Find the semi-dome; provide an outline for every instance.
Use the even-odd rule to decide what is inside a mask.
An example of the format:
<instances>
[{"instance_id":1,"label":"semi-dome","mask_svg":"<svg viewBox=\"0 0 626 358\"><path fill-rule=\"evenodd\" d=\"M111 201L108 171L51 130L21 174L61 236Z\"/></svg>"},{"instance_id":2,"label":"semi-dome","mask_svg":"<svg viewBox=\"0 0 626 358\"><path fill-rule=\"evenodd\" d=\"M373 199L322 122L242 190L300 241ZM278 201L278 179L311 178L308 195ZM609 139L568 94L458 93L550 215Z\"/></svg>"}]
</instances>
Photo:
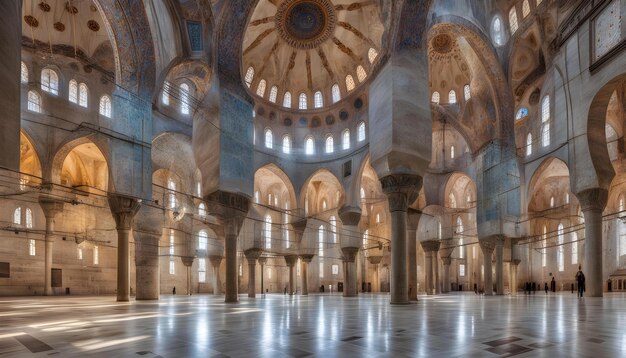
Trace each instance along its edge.
<instances>
[{"instance_id":1,"label":"semi-dome","mask_svg":"<svg viewBox=\"0 0 626 358\"><path fill-rule=\"evenodd\" d=\"M301 110L319 109L334 104L353 91L368 78L379 55L384 28L380 20L380 11L377 2L351 3L340 0L261 0L254 11L247 28L243 45L243 75L246 85L254 96L286 108Z\"/></svg>"}]
</instances>

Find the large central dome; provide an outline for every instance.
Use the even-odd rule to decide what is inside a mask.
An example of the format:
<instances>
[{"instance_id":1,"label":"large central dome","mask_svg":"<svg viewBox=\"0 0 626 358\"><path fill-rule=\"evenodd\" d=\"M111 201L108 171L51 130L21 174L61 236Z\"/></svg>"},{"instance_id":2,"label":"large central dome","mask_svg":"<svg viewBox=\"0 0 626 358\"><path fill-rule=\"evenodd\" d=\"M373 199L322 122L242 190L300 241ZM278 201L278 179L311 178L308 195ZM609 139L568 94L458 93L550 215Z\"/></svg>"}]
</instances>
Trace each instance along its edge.
<instances>
[{"instance_id":1,"label":"large central dome","mask_svg":"<svg viewBox=\"0 0 626 358\"><path fill-rule=\"evenodd\" d=\"M366 1L358 3L328 0L260 0L247 27L243 47L243 76L252 94L286 109L315 110L330 106L345 97L367 79L372 70L379 53L384 29L380 19L380 12L376 1Z\"/></svg>"}]
</instances>

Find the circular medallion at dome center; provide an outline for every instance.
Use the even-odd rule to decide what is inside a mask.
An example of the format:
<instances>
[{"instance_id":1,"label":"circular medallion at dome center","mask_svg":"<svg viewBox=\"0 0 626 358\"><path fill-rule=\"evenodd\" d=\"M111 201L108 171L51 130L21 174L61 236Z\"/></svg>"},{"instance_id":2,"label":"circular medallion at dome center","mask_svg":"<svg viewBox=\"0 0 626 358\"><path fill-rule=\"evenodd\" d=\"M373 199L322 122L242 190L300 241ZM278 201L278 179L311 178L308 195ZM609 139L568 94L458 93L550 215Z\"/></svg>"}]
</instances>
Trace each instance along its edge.
<instances>
[{"instance_id":1,"label":"circular medallion at dome center","mask_svg":"<svg viewBox=\"0 0 626 358\"><path fill-rule=\"evenodd\" d=\"M336 19L333 4L327 0L286 0L278 8L275 18L276 27L282 39L293 47L301 49L311 49L316 47L329 38L333 34Z\"/></svg>"}]
</instances>

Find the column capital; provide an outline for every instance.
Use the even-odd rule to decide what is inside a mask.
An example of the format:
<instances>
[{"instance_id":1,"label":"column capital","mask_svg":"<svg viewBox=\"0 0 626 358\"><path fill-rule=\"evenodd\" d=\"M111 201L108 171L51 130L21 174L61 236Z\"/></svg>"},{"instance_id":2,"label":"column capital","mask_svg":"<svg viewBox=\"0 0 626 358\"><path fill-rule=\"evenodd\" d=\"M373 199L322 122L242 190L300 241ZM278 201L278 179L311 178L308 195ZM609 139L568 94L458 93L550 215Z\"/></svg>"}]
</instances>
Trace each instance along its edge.
<instances>
[{"instance_id":1,"label":"column capital","mask_svg":"<svg viewBox=\"0 0 626 358\"><path fill-rule=\"evenodd\" d=\"M591 189L587 189L575 194L581 206L581 211L595 210L596 211L603 211L607 204L608 200L608 190L601 188L593 188Z\"/></svg>"},{"instance_id":2,"label":"column capital","mask_svg":"<svg viewBox=\"0 0 626 358\"><path fill-rule=\"evenodd\" d=\"M184 266L189 267L190 267L193 265L194 257L190 256L181 256L181 260Z\"/></svg>"},{"instance_id":3,"label":"column capital","mask_svg":"<svg viewBox=\"0 0 626 358\"><path fill-rule=\"evenodd\" d=\"M266 257L260 257L259 256L258 261L260 265L265 265L267 263L267 259L269 258Z\"/></svg>"},{"instance_id":4,"label":"column capital","mask_svg":"<svg viewBox=\"0 0 626 358\"><path fill-rule=\"evenodd\" d=\"M306 263L311 263L314 256L313 254L302 254L304 255L300 255L301 260Z\"/></svg>"},{"instance_id":5,"label":"column capital","mask_svg":"<svg viewBox=\"0 0 626 358\"><path fill-rule=\"evenodd\" d=\"M211 262L211 265L215 267L219 267L223 259L223 256L212 255L208 257L210 262Z\"/></svg>"},{"instance_id":6,"label":"column capital","mask_svg":"<svg viewBox=\"0 0 626 358\"><path fill-rule=\"evenodd\" d=\"M379 265L383 258L383 256L368 256L367 258L370 263L374 265Z\"/></svg>"},{"instance_id":7,"label":"column capital","mask_svg":"<svg viewBox=\"0 0 626 358\"><path fill-rule=\"evenodd\" d=\"M380 179L383 191L388 197L390 211L407 211L408 207L416 200L423 183L423 178L417 175L409 174L390 174Z\"/></svg>"},{"instance_id":8,"label":"column capital","mask_svg":"<svg viewBox=\"0 0 626 358\"><path fill-rule=\"evenodd\" d=\"M452 259L449 257L443 257L441 258L443 265L447 266L451 265Z\"/></svg>"},{"instance_id":9,"label":"column capital","mask_svg":"<svg viewBox=\"0 0 626 358\"><path fill-rule=\"evenodd\" d=\"M346 262L354 262L356 258L356 256L359 250L359 248L355 247L344 247L342 248L341 248L343 255L343 261Z\"/></svg>"},{"instance_id":10,"label":"column capital","mask_svg":"<svg viewBox=\"0 0 626 358\"><path fill-rule=\"evenodd\" d=\"M307 218L298 218L293 221L292 221L291 225L293 229L294 234L296 243L300 243L303 236L304 231L306 228L308 220Z\"/></svg>"},{"instance_id":11,"label":"column capital","mask_svg":"<svg viewBox=\"0 0 626 358\"><path fill-rule=\"evenodd\" d=\"M46 218L54 219L56 215L63 211L64 203L58 200L52 198L46 195L41 195L38 200Z\"/></svg>"},{"instance_id":12,"label":"column capital","mask_svg":"<svg viewBox=\"0 0 626 358\"><path fill-rule=\"evenodd\" d=\"M128 197L116 194L109 194L108 197L109 206L113 217L116 223L116 229L121 230L131 230L134 218L138 211L141 205L138 199Z\"/></svg>"},{"instance_id":13,"label":"column capital","mask_svg":"<svg viewBox=\"0 0 626 358\"><path fill-rule=\"evenodd\" d=\"M428 240L426 241L421 241L420 243L424 252L435 252L439 251L439 250L441 243L439 240Z\"/></svg>"},{"instance_id":14,"label":"column capital","mask_svg":"<svg viewBox=\"0 0 626 358\"><path fill-rule=\"evenodd\" d=\"M299 257L296 255L285 255L284 258L286 263L288 267L292 267L296 264Z\"/></svg>"},{"instance_id":15,"label":"column capital","mask_svg":"<svg viewBox=\"0 0 626 358\"><path fill-rule=\"evenodd\" d=\"M260 257L263 252L263 250L256 248L252 248L244 251L244 254L246 258L248 261L253 263L254 262Z\"/></svg>"},{"instance_id":16,"label":"column capital","mask_svg":"<svg viewBox=\"0 0 626 358\"><path fill-rule=\"evenodd\" d=\"M495 240L492 239L492 237L488 237L490 238L479 239L479 244L484 254L492 254L495 249L496 244Z\"/></svg>"},{"instance_id":17,"label":"column capital","mask_svg":"<svg viewBox=\"0 0 626 358\"><path fill-rule=\"evenodd\" d=\"M358 207L348 206L344 206L339 209L338 214L341 220L343 225L350 226L358 226L362 213L361 209Z\"/></svg>"}]
</instances>

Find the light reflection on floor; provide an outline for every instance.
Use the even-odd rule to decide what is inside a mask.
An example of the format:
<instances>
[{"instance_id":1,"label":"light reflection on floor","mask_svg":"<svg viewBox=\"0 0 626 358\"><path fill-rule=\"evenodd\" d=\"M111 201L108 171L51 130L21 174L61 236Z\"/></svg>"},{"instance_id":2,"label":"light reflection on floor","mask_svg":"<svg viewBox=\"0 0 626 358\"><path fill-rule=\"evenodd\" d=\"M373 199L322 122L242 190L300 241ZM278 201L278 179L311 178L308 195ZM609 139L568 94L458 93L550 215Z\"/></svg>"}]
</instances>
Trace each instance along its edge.
<instances>
[{"instance_id":1,"label":"light reflection on floor","mask_svg":"<svg viewBox=\"0 0 626 358\"><path fill-rule=\"evenodd\" d=\"M589 298L580 301L572 294L552 295L482 297L471 294L454 294L419 298L419 303L403 306L390 306L388 295L362 295L357 298L313 295L309 297L274 295L252 300L242 295L240 304L225 305L222 297L205 296L165 296L158 302L114 303L114 297L56 297L0 299L0 357L28 357L53 354L57 357L211 357L295 357L318 356L328 357L439 356L451 357L484 356L552 357L565 356L611 357L626 356L626 333L623 329L626 318L626 296L612 293L603 299Z\"/></svg>"}]
</instances>

